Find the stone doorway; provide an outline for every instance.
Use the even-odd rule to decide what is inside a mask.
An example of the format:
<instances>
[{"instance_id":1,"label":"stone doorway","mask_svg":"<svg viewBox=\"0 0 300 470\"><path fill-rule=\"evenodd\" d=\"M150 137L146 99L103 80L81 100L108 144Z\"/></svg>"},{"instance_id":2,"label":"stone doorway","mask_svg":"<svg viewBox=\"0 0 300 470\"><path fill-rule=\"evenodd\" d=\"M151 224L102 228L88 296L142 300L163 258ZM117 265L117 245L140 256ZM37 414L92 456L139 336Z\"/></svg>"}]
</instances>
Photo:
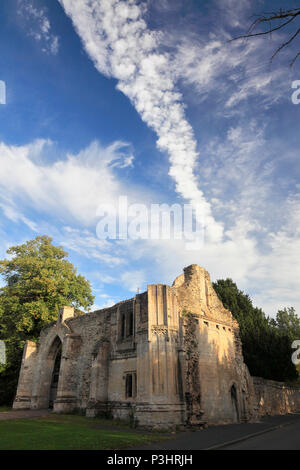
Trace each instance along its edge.
<instances>
[{"instance_id":1,"label":"stone doorway","mask_svg":"<svg viewBox=\"0 0 300 470\"><path fill-rule=\"evenodd\" d=\"M49 408L53 410L54 403L56 399L59 379L60 369L61 364L62 344L58 337L56 338L53 350L55 356L53 369L49 396Z\"/></svg>"},{"instance_id":2,"label":"stone doorway","mask_svg":"<svg viewBox=\"0 0 300 470\"><path fill-rule=\"evenodd\" d=\"M238 408L237 391L235 385L233 384L230 391L231 395L231 399L233 411L233 422L235 423L239 422L239 412Z\"/></svg>"}]
</instances>

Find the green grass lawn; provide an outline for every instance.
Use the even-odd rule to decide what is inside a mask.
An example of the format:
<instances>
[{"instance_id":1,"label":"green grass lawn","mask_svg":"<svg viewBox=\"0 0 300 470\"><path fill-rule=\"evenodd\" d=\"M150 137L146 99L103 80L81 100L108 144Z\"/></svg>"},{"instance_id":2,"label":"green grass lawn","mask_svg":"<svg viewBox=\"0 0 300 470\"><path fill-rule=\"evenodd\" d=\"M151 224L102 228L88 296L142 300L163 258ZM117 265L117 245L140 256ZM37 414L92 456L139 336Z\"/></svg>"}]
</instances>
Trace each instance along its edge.
<instances>
[{"instance_id":1,"label":"green grass lawn","mask_svg":"<svg viewBox=\"0 0 300 470\"><path fill-rule=\"evenodd\" d=\"M117 423L112 421L97 419L90 419L85 417L70 415L50 415L46 417L33 419L23 419L0 421L0 450L70 450L121 449L166 439L168 437L157 432L149 433L134 430L121 423Z\"/></svg>"},{"instance_id":2,"label":"green grass lawn","mask_svg":"<svg viewBox=\"0 0 300 470\"><path fill-rule=\"evenodd\" d=\"M0 406L0 413L3 412L13 411L12 410L12 408L10 407Z\"/></svg>"}]
</instances>

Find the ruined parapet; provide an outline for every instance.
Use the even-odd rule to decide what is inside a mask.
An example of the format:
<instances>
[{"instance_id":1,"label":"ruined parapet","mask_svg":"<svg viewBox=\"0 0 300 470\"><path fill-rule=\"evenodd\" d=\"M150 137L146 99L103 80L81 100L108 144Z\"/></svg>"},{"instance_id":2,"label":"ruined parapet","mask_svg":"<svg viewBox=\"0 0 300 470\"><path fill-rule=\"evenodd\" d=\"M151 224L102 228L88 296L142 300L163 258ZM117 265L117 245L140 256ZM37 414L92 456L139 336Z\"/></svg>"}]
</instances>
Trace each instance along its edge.
<instances>
[{"instance_id":1,"label":"ruined parapet","mask_svg":"<svg viewBox=\"0 0 300 470\"><path fill-rule=\"evenodd\" d=\"M80 357L82 340L80 335L67 333L65 336L62 347L62 353L57 394L54 404L53 411L57 413L65 413L72 412L77 405L77 392L76 374L74 374L74 370L76 370L76 366Z\"/></svg>"},{"instance_id":2,"label":"ruined parapet","mask_svg":"<svg viewBox=\"0 0 300 470\"><path fill-rule=\"evenodd\" d=\"M167 285L157 284L157 285L148 285L148 340L151 341L154 335L159 331L165 331L167 335L173 334L177 334L179 326L178 309L177 299L173 289Z\"/></svg>"},{"instance_id":3,"label":"ruined parapet","mask_svg":"<svg viewBox=\"0 0 300 470\"><path fill-rule=\"evenodd\" d=\"M179 307L181 312L186 310L192 313L203 315L210 319L226 322L233 326L237 324L232 315L223 305L213 288L209 274L203 267L194 264L184 268L184 274L176 278L172 288L175 290Z\"/></svg>"},{"instance_id":4,"label":"ruined parapet","mask_svg":"<svg viewBox=\"0 0 300 470\"><path fill-rule=\"evenodd\" d=\"M101 416L106 417L108 410L108 394L109 372L109 365L110 343L106 338L102 338L95 346L93 351L91 368L90 389L89 401L87 406L86 415L89 417Z\"/></svg>"},{"instance_id":5,"label":"ruined parapet","mask_svg":"<svg viewBox=\"0 0 300 470\"><path fill-rule=\"evenodd\" d=\"M179 336L179 320L177 300L171 287L160 284L148 286L148 335L151 370L150 374L151 380L150 392L152 397L152 401L163 403L168 403L177 399L177 351Z\"/></svg>"},{"instance_id":6,"label":"ruined parapet","mask_svg":"<svg viewBox=\"0 0 300 470\"><path fill-rule=\"evenodd\" d=\"M36 365L37 351L37 344L33 342L28 340L25 345L23 352L21 367L18 384L16 397L13 405L13 409L28 409L31 407L31 403L33 383L34 374Z\"/></svg>"},{"instance_id":7,"label":"ruined parapet","mask_svg":"<svg viewBox=\"0 0 300 470\"><path fill-rule=\"evenodd\" d=\"M146 426L162 428L179 425L183 422L183 415L185 411L181 392L182 378L180 374L180 330L177 300L174 290L170 286L159 284L148 286L147 294L148 304L147 342L140 343L137 350L138 374L138 384L141 389L138 393L135 415L138 421Z\"/></svg>"},{"instance_id":8,"label":"ruined parapet","mask_svg":"<svg viewBox=\"0 0 300 470\"><path fill-rule=\"evenodd\" d=\"M59 311L57 322L57 324L63 323L67 320L76 316L75 311L73 307L69 306L63 306Z\"/></svg>"},{"instance_id":9,"label":"ruined parapet","mask_svg":"<svg viewBox=\"0 0 300 470\"><path fill-rule=\"evenodd\" d=\"M195 264L184 268L184 274L176 278L172 287L176 295L180 317L182 318L184 370L183 386L187 412L186 417L187 424L227 422L236 422L250 419L253 415L253 385L247 368L243 359L238 323L223 305L213 288L208 272L203 268Z\"/></svg>"}]
</instances>

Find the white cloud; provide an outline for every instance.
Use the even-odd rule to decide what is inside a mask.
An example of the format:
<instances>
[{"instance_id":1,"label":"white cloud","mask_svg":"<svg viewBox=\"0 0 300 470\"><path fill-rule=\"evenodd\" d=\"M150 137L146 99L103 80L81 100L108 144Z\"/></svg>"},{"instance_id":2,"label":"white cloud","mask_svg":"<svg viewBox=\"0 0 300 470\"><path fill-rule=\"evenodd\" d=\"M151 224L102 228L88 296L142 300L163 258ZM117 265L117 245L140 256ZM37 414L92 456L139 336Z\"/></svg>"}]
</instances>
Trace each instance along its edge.
<instances>
[{"instance_id":1,"label":"white cloud","mask_svg":"<svg viewBox=\"0 0 300 470\"><path fill-rule=\"evenodd\" d=\"M265 138L264 127L254 120L232 126L225 137L215 138L203 145L199 159L194 133L186 118L183 97L176 87L177 79L194 88L203 102L211 91L221 104L219 114L241 113L247 115L245 105L250 98L259 98L262 111L282 98L284 72L277 65L270 71L265 66L276 43L270 44L259 40L247 43L225 43L232 37L223 27L244 29L249 21L245 14L251 2L231 0L215 2L224 9L223 26L217 25L208 36L202 37L191 32L186 34L184 40L178 39L178 35L149 30L144 20L146 4L133 1L101 0L92 3L87 0L59 0L66 12L70 16L87 52L100 72L118 79L118 88L129 97L142 118L158 135L158 149L168 152L170 164L169 174L175 182L178 194L193 203L201 203L206 220L206 243L196 252L187 252L182 241L161 241L127 242L127 253L130 260L149 259L145 273L148 279L155 270L154 282L158 282L157 273L161 275L161 282L171 282L184 266L195 262L206 267L214 279L231 276L241 288L249 287L270 313L275 313L276 302L280 306L289 299L295 300L295 307L300 307L294 294L299 288L299 276L290 283L292 261L298 259L298 236L276 226L281 221L272 216L272 209L289 212L290 219L296 212L295 206L287 210L288 204L280 192L274 192L274 182L271 177L278 171L278 159L274 159L276 142L271 145ZM120 279L131 289L137 287L126 281L131 280L130 274ZM197 176L197 168L201 158L201 174ZM212 213L213 208L214 213L222 223L217 222ZM282 263L284 270L275 269ZM163 52L164 45L168 47L168 52ZM164 1L163 10L169 7ZM202 185L199 190L198 177ZM274 236L267 236L271 230Z\"/></svg>"},{"instance_id":2,"label":"white cloud","mask_svg":"<svg viewBox=\"0 0 300 470\"><path fill-rule=\"evenodd\" d=\"M289 98L287 88L291 80L289 67L282 62L288 62L289 55L283 50L279 59L270 64L270 59L278 46L285 40L284 34L280 32L274 35L270 41L268 37L257 37L247 41L243 40L229 42L232 38L244 34L248 29L251 23L251 14L261 12L261 5L247 0L214 0L206 12L205 19L201 18L199 10L190 11L189 15L180 14L177 21L168 20L167 16L158 19L157 27L161 28L160 35L160 42L165 49L169 51L170 63L174 80L179 80L180 85L184 85L184 95L194 106L199 104L199 118L201 117L200 110L203 111L203 103L214 101L213 110L215 114L223 117L249 113L248 101L256 97L257 112L263 111L271 105Z\"/></svg>"},{"instance_id":3,"label":"white cloud","mask_svg":"<svg viewBox=\"0 0 300 470\"><path fill-rule=\"evenodd\" d=\"M17 223L20 221L22 222L29 227L32 231L37 232L38 228L37 224L22 214L15 206L14 202L12 201L5 201L6 198L4 198L4 202L0 201L0 207L2 210L6 218L12 221Z\"/></svg>"},{"instance_id":4,"label":"white cloud","mask_svg":"<svg viewBox=\"0 0 300 470\"><path fill-rule=\"evenodd\" d=\"M63 227L61 236L58 242L64 246L67 250L71 250L84 257L97 262L102 262L111 266L117 266L124 263L123 253L119 252L119 257L117 247L116 249L111 242L97 239L94 234L88 230L71 228L72 227ZM102 281L104 282L105 277Z\"/></svg>"},{"instance_id":5,"label":"white cloud","mask_svg":"<svg viewBox=\"0 0 300 470\"><path fill-rule=\"evenodd\" d=\"M260 106L262 110L283 98L282 89L284 73L279 67L269 71L263 64L271 55L271 48L275 46L266 45L263 39L245 44L240 42L226 43L231 37L221 26L203 37L188 33L178 39L178 34L168 34L149 30L143 18L145 12L146 4L137 5L135 1L103 0L92 4L86 0L79 2L75 0L59 0L66 12L70 16L86 50L100 72L118 79L118 88L128 96L145 122L156 131L158 138L157 145L160 150L168 152L170 159L169 175L174 179L178 193L193 204L200 204L208 238L217 242L223 238L224 228L204 190L203 184L200 190L197 180L198 167L202 173L205 154L203 147L199 157L193 131L185 116L185 107L182 96L176 88L176 80L183 79L186 84L195 86L201 100L206 99L210 92L220 97L226 114L241 112L245 112L246 108L237 107L252 97L261 97ZM245 27L243 22L247 17L246 12L250 5L248 1L226 0L226 3L216 2L219 8L224 9L227 25ZM164 45L172 48L172 53L162 52ZM203 180L201 173L198 178Z\"/></svg>"},{"instance_id":6,"label":"white cloud","mask_svg":"<svg viewBox=\"0 0 300 470\"><path fill-rule=\"evenodd\" d=\"M299 265L300 241L299 234L294 236L286 231L274 233L267 250L262 250L254 236L247 234L247 228L241 220L241 225L230 233L230 237L224 242L216 243L206 243L196 251L186 251L183 241L146 241L137 248L136 244L128 245L128 258L137 257L137 261L143 258L144 270L144 275L148 282L172 284L175 277L182 273L183 267L196 263L208 270L213 280L230 277L236 282L239 288L250 294L254 304L262 308L268 315L275 316L278 309L284 306L294 306L297 312L300 313L300 301L299 297L300 285L300 269ZM134 251L134 256L130 251Z\"/></svg>"},{"instance_id":7,"label":"white cloud","mask_svg":"<svg viewBox=\"0 0 300 470\"><path fill-rule=\"evenodd\" d=\"M178 12L182 6L184 0L160 0L158 3L157 0L148 0L148 4L154 9L158 11L161 15L161 13L165 13L169 14L171 12Z\"/></svg>"},{"instance_id":8,"label":"white cloud","mask_svg":"<svg viewBox=\"0 0 300 470\"><path fill-rule=\"evenodd\" d=\"M282 219L282 228L276 232L269 234L270 243L268 252L257 259L257 263L254 270L248 275L249 279L249 286L253 285L256 292L254 298L259 305L263 305L269 312L275 312L280 308L290 306L294 306L299 315L300 309L300 302L299 298L300 284L300 266L299 262L300 246L300 194L297 199L290 200L286 206L286 211L285 215Z\"/></svg>"},{"instance_id":9,"label":"white cloud","mask_svg":"<svg viewBox=\"0 0 300 470\"><path fill-rule=\"evenodd\" d=\"M267 144L264 127L253 120L244 124L229 128L225 136L221 138L216 137L207 142L205 149L205 158L203 164L203 178L216 212L220 212L230 220L230 225L234 226L234 221L242 214L244 219L248 219L252 223L262 217L261 208L265 211L266 205L271 196L274 189L273 175L280 162L281 157L277 155L277 142Z\"/></svg>"},{"instance_id":10,"label":"white cloud","mask_svg":"<svg viewBox=\"0 0 300 470\"><path fill-rule=\"evenodd\" d=\"M59 37L51 32L51 25L50 21L48 17L46 8L38 8L34 6L34 2L27 0L18 0L18 13L22 18L28 35L33 37L42 47L42 51L54 55L58 54L59 47Z\"/></svg>"},{"instance_id":11,"label":"white cloud","mask_svg":"<svg viewBox=\"0 0 300 470\"><path fill-rule=\"evenodd\" d=\"M223 20L225 20L227 24L234 28L241 28L245 29L248 25L249 17L252 12L250 9L252 5L252 2L248 0L215 0L214 3L219 9L219 13Z\"/></svg>"},{"instance_id":12,"label":"white cloud","mask_svg":"<svg viewBox=\"0 0 300 470\"><path fill-rule=\"evenodd\" d=\"M75 156L70 154L62 160L55 160L50 163L43 158L43 152L51 143L40 141L21 147L0 145L0 186L1 206L7 218L15 222L21 221L34 230L41 229L42 220L38 225L23 214L25 209L42 211L45 219L50 215L55 216L58 223L54 237L57 243L78 254L89 263L99 264L99 272L97 276L91 273L95 286L104 288L106 284L119 285L135 293L138 287L144 291L147 282L162 282L171 283L184 267L192 263L197 263L205 267L211 274L213 279L231 277L236 281L239 287L253 294L255 302L272 315L283 305L294 305L299 311L300 307L298 296L300 274L299 270L300 210L299 199L294 195L280 202L280 211L285 214L280 227L272 231L272 218L273 206L270 197L273 193L268 182L268 176L274 169L275 162L268 162L273 155L272 146L267 147L263 130L253 122L244 127L230 127L225 141L214 140L207 145L208 150L207 157L212 166L203 165L204 183L209 181L211 191L222 189L216 203L212 197L213 205L218 206L226 228L226 239L218 242L207 241L198 251L186 251L184 241L164 240L155 241L147 240L136 241L130 240L115 242L99 240L89 226L91 220L95 221L95 210L99 200L105 197L111 201L121 193L126 194L121 181L115 173L117 164L122 167L127 154L118 142L104 149L96 142ZM262 250L253 229L263 237L266 248ZM102 307L118 301L109 295ZM231 190L231 198L222 199L222 194L227 194L228 186ZM132 265L137 265L142 259L143 267L139 269L131 269ZM63 221L69 220L71 225L61 225L59 218ZM262 212L259 218L258 206ZM148 194L143 194L144 201ZM261 157L255 160L257 154ZM213 181L210 172L214 174Z\"/></svg>"},{"instance_id":13,"label":"white cloud","mask_svg":"<svg viewBox=\"0 0 300 470\"><path fill-rule=\"evenodd\" d=\"M157 146L160 150L168 152L170 159L170 166L169 175L174 179L177 192L194 205L201 205L202 211L209 236L217 241L222 235L222 225L216 222L212 215L210 204L206 201L202 192L197 185L195 172L198 156L196 148L196 142L192 129L185 116L185 112L181 94L176 90L170 58L168 54L159 51L160 41L160 34L149 30L143 18L146 8L145 4L137 4L132 0L128 1L112 0L102 0L92 3L87 0L80 1L72 0L59 0L66 12L70 16L87 52L94 62L96 67L101 73L115 77L118 81L118 89L128 96L145 122L154 129L158 136Z\"/></svg>"},{"instance_id":14,"label":"white cloud","mask_svg":"<svg viewBox=\"0 0 300 470\"><path fill-rule=\"evenodd\" d=\"M98 305L99 304L94 304L90 309L91 313L92 312L103 309L112 307L114 305L119 301L115 298L107 298L102 304Z\"/></svg>"},{"instance_id":15,"label":"white cloud","mask_svg":"<svg viewBox=\"0 0 300 470\"><path fill-rule=\"evenodd\" d=\"M299 202L295 195L287 200L280 194L274 202L274 181L271 177L278 169L278 161L284 157L275 152L277 142L269 143L259 122L252 119L230 126L226 135L213 138L201 147L201 174L197 176L198 155L193 131L186 118L183 98L176 88L176 80L181 79L196 90L201 100L205 100L209 92L226 92L222 103L225 110L239 109L251 96L261 96L264 107L280 99L281 70L277 69L269 73L259 66L256 58L259 42L242 46L236 43L223 45L228 36L222 31L212 33L205 42L200 38L192 40L188 34L184 41L168 44L174 46L172 53L162 53L161 42L166 41L161 32L149 31L144 20L145 4L136 4L132 1L102 0L93 2L86 0L59 0L72 19L88 53L99 71L118 80L118 88L128 96L145 122L158 133L158 148L169 153L170 174L180 195L193 203L201 203L208 228L206 242L198 251L186 252L185 242L171 240L110 242L97 239L91 227L95 228L98 203L115 202L121 193L138 202L153 201L153 195L122 182L120 170L133 165L134 158L131 146L123 142L117 142L105 148L96 141L75 155L68 154L58 160L54 144L49 141L39 140L27 145L15 146L0 143L0 205L5 216L13 222L22 222L34 231L41 227L24 214L28 210L35 210L49 218L54 217L59 227L54 240L88 260L113 269L95 276L98 288L110 283L118 284L132 292L145 288L145 281L171 283L186 264L197 263L205 267L215 279L231 276L240 287L252 292L257 303L273 314L280 306L292 304L299 309L299 229L300 215ZM54 37L44 11L35 10L30 1L27 11L40 27L34 32L37 41L45 41L50 52ZM98 296L105 302L101 307L108 306L118 301L108 294L102 293ZM277 211L286 216L280 228L272 215L276 204ZM242 11L232 21L232 26L241 27ZM129 263L136 263L143 259L143 269L130 269ZM170 5L165 1L161 6L166 11ZM216 222L211 210L223 223ZM231 6L233 0L226 0L226 5ZM244 8L248 2L239 2ZM198 187L198 176L202 186ZM220 84L220 77L226 78Z\"/></svg>"},{"instance_id":16,"label":"white cloud","mask_svg":"<svg viewBox=\"0 0 300 470\"><path fill-rule=\"evenodd\" d=\"M115 173L116 169L132 165L133 158L130 145L123 142L116 142L105 148L95 141L77 155L67 154L64 159L56 160L55 146L49 141L39 140L25 146L9 146L0 141L0 156L1 160L0 173L0 194L6 194L5 208L8 214L8 197L16 204L21 199L23 208L27 206L63 219L65 221L70 220L79 222L87 226L95 225L97 209L100 203L110 203L115 200L122 191L126 194L131 194L135 191L133 185L129 190L121 184ZM43 156L53 153L51 162ZM12 215L13 207L10 203L10 210Z\"/></svg>"},{"instance_id":17,"label":"white cloud","mask_svg":"<svg viewBox=\"0 0 300 470\"><path fill-rule=\"evenodd\" d=\"M135 270L131 271L126 271L121 274L121 279L120 279L123 286L131 292L137 293L138 289L141 292L146 289L146 283L145 274L144 270Z\"/></svg>"},{"instance_id":18,"label":"white cloud","mask_svg":"<svg viewBox=\"0 0 300 470\"><path fill-rule=\"evenodd\" d=\"M186 251L184 242L171 240L163 241L130 242L127 246L130 260L144 260L145 276L148 281L170 283L187 264L197 263L206 268L211 274L213 279L231 277L241 288L250 293L256 304L273 316L281 306L293 305L300 312L299 292L300 288L299 256L300 250L300 200L289 180L296 174L295 167L291 172L291 176L282 177L282 166L286 167L287 158L297 166L297 150L282 143L275 138L270 142L266 139L264 127L253 120L228 129L225 138L216 137L209 141L203 151L202 180L215 211L224 223L226 238L216 243L206 239L204 245L196 251ZM290 189L288 197L286 194L285 185Z\"/></svg>"},{"instance_id":19,"label":"white cloud","mask_svg":"<svg viewBox=\"0 0 300 470\"><path fill-rule=\"evenodd\" d=\"M246 42L237 41L228 43L231 38L222 28L219 32L212 32L204 37L187 34L184 38L179 40L170 35L168 40L169 46L174 48L174 74L188 86L192 85L196 91L199 101L202 102L213 96L218 99L218 107L222 106L226 112L248 112L247 108L237 109L239 105L246 103L249 98L260 98L260 109L263 111L272 104L288 98L282 91L286 86L289 71L276 62L270 68L269 61L280 38L271 43L262 38Z\"/></svg>"}]
</instances>

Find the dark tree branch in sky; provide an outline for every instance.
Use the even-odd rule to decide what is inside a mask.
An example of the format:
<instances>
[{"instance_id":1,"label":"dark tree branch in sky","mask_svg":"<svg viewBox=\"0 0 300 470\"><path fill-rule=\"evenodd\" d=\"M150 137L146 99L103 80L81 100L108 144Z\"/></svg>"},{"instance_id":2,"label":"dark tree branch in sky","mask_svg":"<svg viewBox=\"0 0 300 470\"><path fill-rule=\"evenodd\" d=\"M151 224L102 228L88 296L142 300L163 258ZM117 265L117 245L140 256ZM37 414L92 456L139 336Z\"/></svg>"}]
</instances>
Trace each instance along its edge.
<instances>
[{"instance_id":1,"label":"dark tree branch in sky","mask_svg":"<svg viewBox=\"0 0 300 470\"><path fill-rule=\"evenodd\" d=\"M242 39L246 39L266 35L270 35L274 32L285 29L287 26L293 22L293 26L296 26L297 21L300 19L300 8L294 8L296 9L285 10L281 9L275 12L266 12L260 15L256 15L257 17L252 23L247 33L232 39L231 41ZM291 44L296 38L300 33L300 28L296 28L296 30L292 32L289 38L279 46L272 56L270 61L272 62L276 55L283 49ZM270 27L266 30L260 32L254 33L254 29L261 25L267 25ZM300 55L300 50L293 58L290 64L291 68L297 59Z\"/></svg>"}]
</instances>

